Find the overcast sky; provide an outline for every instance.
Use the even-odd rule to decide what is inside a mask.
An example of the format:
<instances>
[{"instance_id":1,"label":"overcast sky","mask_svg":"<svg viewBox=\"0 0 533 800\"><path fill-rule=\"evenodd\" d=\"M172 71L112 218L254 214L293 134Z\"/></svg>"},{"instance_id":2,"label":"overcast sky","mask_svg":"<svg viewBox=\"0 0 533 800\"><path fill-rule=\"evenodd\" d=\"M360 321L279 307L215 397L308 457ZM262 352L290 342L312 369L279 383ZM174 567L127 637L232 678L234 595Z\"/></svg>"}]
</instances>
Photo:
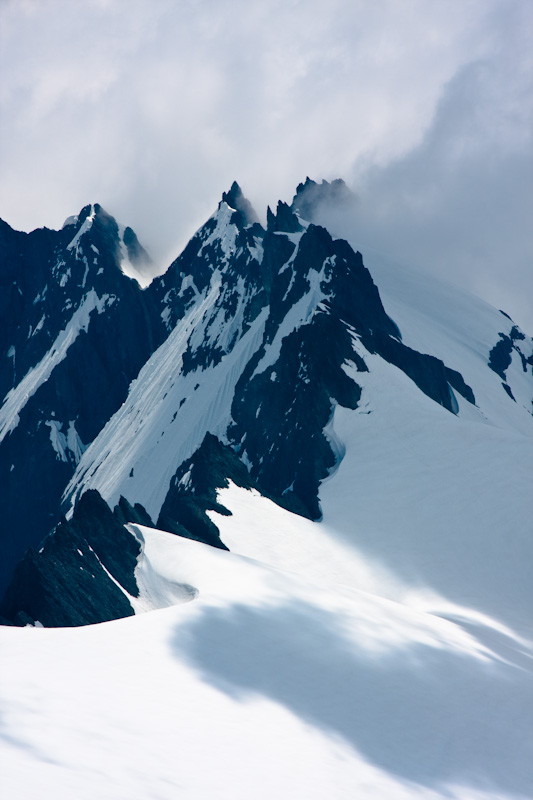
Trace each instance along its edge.
<instances>
[{"instance_id":1,"label":"overcast sky","mask_svg":"<svg viewBox=\"0 0 533 800\"><path fill-rule=\"evenodd\" d=\"M343 177L358 195L351 224L358 240L413 265L448 276L510 313L529 333L533 333L533 4L532 0L191 0L0 0L0 216L15 228L56 227L87 203L99 202L123 224L130 224L161 267L165 266L215 208L221 194L236 178L261 215L279 199L291 200L296 185L308 175L316 180Z\"/></svg>"}]
</instances>

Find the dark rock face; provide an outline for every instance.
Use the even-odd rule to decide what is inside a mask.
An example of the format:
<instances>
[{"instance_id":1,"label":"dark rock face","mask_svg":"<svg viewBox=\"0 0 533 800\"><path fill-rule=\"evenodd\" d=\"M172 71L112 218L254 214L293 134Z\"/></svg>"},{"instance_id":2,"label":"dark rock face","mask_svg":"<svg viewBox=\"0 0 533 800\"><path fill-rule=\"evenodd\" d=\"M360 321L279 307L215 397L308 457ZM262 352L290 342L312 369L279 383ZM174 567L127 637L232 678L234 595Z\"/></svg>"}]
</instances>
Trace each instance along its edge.
<instances>
[{"instance_id":1,"label":"dark rock face","mask_svg":"<svg viewBox=\"0 0 533 800\"><path fill-rule=\"evenodd\" d=\"M501 377L505 383L506 378L505 372L511 364L513 347L513 338L502 333L499 333L500 339L492 349L489 355L489 359L488 366Z\"/></svg>"},{"instance_id":2,"label":"dark rock face","mask_svg":"<svg viewBox=\"0 0 533 800\"><path fill-rule=\"evenodd\" d=\"M244 196L238 183L234 181L228 193L224 192L222 196L222 201L226 203L230 207L241 214L240 223L245 226L252 225L259 221L256 213L250 201Z\"/></svg>"},{"instance_id":3,"label":"dark rock face","mask_svg":"<svg viewBox=\"0 0 533 800\"><path fill-rule=\"evenodd\" d=\"M140 272L145 272L152 262L148 254L139 241L134 231L128 226L124 229L123 240L124 244L126 247L129 260Z\"/></svg>"},{"instance_id":4,"label":"dark rock face","mask_svg":"<svg viewBox=\"0 0 533 800\"><path fill-rule=\"evenodd\" d=\"M86 207L60 231L41 229L28 234L13 231L6 223L0 223L0 384L5 401L0 416L12 402L14 410L0 426L0 482L5 496L1 525L0 592L4 588L15 564L29 545L35 546L59 520L61 495L82 453L126 398L131 381L166 334L162 319L133 279L125 277L119 266L122 243L117 222L98 205ZM136 239L132 231L130 247Z\"/></svg>"},{"instance_id":5,"label":"dark rock face","mask_svg":"<svg viewBox=\"0 0 533 800\"><path fill-rule=\"evenodd\" d=\"M265 258L275 270L270 293L270 304L263 345L245 368L236 388L232 409L233 424L228 433L232 446L249 467L251 477L261 492L291 510L314 519L319 518L318 484L335 464L335 457L323 432L336 403L355 409L360 396L360 388L343 372L342 365L347 361L357 362L359 369L367 369L354 352L348 328L350 320L343 319L344 300L336 301L336 281L343 281L345 265L335 243L324 229L312 225L302 235L297 248L276 229L284 226L271 223L271 230L264 238ZM307 297L311 311L308 319L291 331L288 320L299 303L305 312ZM282 218L287 214L286 207L281 207ZM275 341L279 341L279 351L275 350Z\"/></svg>"},{"instance_id":6,"label":"dark rock face","mask_svg":"<svg viewBox=\"0 0 533 800\"><path fill-rule=\"evenodd\" d=\"M227 515L229 511L217 501L217 489L227 487L231 479L236 485L246 488L253 488L253 484L246 468L229 446L223 445L213 434L207 433L203 442L192 458L183 463L176 474L161 510L157 526L167 531L223 549L227 549L220 539L218 529L205 512L211 510Z\"/></svg>"},{"instance_id":7,"label":"dark rock face","mask_svg":"<svg viewBox=\"0 0 533 800\"><path fill-rule=\"evenodd\" d=\"M300 232L304 230L299 221L297 216L289 206L279 200L275 216L269 207L267 210L267 230L275 232L296 233Z\"/></svg>"},{"instance_id":8,"label":"dark rock face","mask_svg":"<svg viewBox=\"0 0 533 800\"><path fill-rule=\"evenodd\" d=\"M359 401L361 388L343 371L343 365L350 361L361 372L368 368L354 348L352 337L356 336L366 348L403 370L427 395L453 413L457 408L449 383L474 403L473 393L459 374L449 369L439 360L406 347L401 341L398 328L385 312L376 286L358 254L343 240L333 240L324 228L310 224L296 246L277 229L282 228L272 219L264 239L264 261L270 264L272 279L264 344L245 368L237 385L232 408L233 425L228 432L229 441L248 466L251 478L260 491L290 510L316 520L321 516L318 495L319 485L335 465L336 459L324 430L336 404L354 409ZM307 320L291 331L288 321L304 300L312 306L318 292L320 300ZM280 343L274 359L269 353L278 337Z\"/></svg>"},{"instance_id":9,"label":"dark rock face","mask_svg":"<svg viewBox=\"0 0 533 800\"><path fill-rule=\"evenodd\" d=\"M360 397L360 388L342 371L342 363L353 357L350 338L344 326L325 313L318 313L311 323L288 335L281 345L280 356L276 363L255 376L252 371L255 361L250 364L237 386L232 412L235 423L229 430L230 440L236 450L250 467L250 475L259 490L283 507L312 519L318 519L321 514L318 501L319 483L335 465L335 456L323 431L331 415L333 402L354 409Z\"/></svg>"},{"instance_id":10,"label":"dark rock face","mask_svg":"<svg viewBox=\"0 0 533 800\"><path fill-rule=\"evenodd\" d=\"M30 548L16 569L11 583L0 606L0 615L9 623L16 625L32 624L37 621L46 627L73 626L91 624L132 615L134 611L121 586L132 596L139 596L134 574L140 549L139 543L122 525L97 492L88 490L81 498L70 521L62 520L56 528L45 540L39 552Z\"/></svg>"},{"instance_id":11,"label":"dark rock face","mask_svg":"<svg viewBox=\"0 0 533 800\"><path fill-rule=\"evenodd\" d=\"M149 527L154 527L153 523L147 512L141 504L136 503L132 506L125 497L120 497L119 502L114 509L114 516L119 524L124 525L128 523L132 523L142 525Z\"/></svg>"},{"instance_id":12,"label":"dark rock face","mask_svg":"<svg viewBox=\"0 0 533 800\"><path fill-rule=\"evenodd\" d=\"M529 366L533 366L533 355L526 357L517 343L526 339L525 335L517 326L513 326L509 335L502 333L499 334L499 340L490 352L488 366L506 382L506 372L511 363L513 350L517 353L522 363L523 372L527 372Z\"/></svg>"},{"instance_id":13,"label":"dark rock face","mask_svg":"<svg viewBox=\"0 0 533 800\"><path fill-rule=\"evenodd\" d=\"M509 334L499 333L499 339L490 352L489 357L488 365L502 380L502 386L511 399L516 402L514 395L507 379L507 371L512 362L513 353L517 354L520 359L523 371L526 372L531 369L533 373L533 355L526 356L521 349L519 343L526 338L524 333L514 324ZM503 311L504 316L508 317Z\"/></svg>"}]
</instances>

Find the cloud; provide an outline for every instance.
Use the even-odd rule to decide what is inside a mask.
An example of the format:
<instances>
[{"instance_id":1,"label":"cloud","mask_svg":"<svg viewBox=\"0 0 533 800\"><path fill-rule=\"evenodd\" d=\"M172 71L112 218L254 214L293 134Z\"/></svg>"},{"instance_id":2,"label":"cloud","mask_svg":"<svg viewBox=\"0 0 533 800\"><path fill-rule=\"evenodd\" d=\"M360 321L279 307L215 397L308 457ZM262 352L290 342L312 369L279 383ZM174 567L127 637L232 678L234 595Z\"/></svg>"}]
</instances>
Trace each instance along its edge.
<instances>
[{"instance_id":1,"label":"cloud","mask_svg":"<svg viewBox=\"0 0 533 800\"><path fill-rule=\"evenodd\" d=\"M469 0L450 4L448 0L378 0L371 4L363 0L267 0L259 5L239 0L87 0L82 6L63 0L9 0L0 6L2 63L0 169L1 186L0 215L16 227L56 226L86 203L98 201L125 224L129 224L163 267L211 212L223 191L237 178L261 214L279 198L290 199L297 183L306 177L349 178L373 210L368 218L388 220L386 190L396 195L403 180L405 191L428 212L435 181L424 179L423 159L441 159L434 171L447 180L443 197L454 204L465 184L463 171L449 171L450 164L474 164L476 152L485 151L502 166L502 142L511 161L525 144L514 140L521 129L528 58L523 39L532 14L528 0ZM498 190L502 170L495 169L492 183L480 183L478 195ZM453 152L457 129L462 132L460 147L473 158ZM504 99L506 130L496 110ZM448 102L453 111L447 128L443 107ZM478 127L471 105L484 110ZM473 170L471 181L480 179L480 170ZM485 96L471 95L482 86ZM439 213L444 199L433 206Z\"/></svg>"},{"instance_id":2,"label":"cloud","mask_svg":"<svg viewBox=\"0 0 533 800\"><path fill-rule=\"evenodd\" d=\"M373 247L400 262L411 264L465 287L497 307L507 309L519 324L533 333L533 312L530 300L533 290L533 236L530 231L533 213L533 59L527 48L527 29L519 15L511 16L501 20L501 37L522 50L521 59L510 58L509 50L497 48L492 56L465 65L445 87L431 125L419 146L383 167L373 165L351 181L358 190L358 203L354 212L344 216L324 214L324 222L356 241L363 253L366 246Z\"/></svg>"}]
</instances>

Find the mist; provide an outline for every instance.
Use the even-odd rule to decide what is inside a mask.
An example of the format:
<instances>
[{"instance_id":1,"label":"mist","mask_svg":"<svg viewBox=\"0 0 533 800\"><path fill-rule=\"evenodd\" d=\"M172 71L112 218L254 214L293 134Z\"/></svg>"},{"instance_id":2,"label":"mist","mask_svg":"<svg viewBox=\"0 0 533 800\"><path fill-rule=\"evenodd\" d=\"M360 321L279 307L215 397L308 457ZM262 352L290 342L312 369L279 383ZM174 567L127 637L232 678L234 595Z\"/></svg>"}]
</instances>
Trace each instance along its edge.
<instances>
[{"instance_id":1,"label":"mist","mask_svg":"<svg viewBox=\"0 0 533 800\"><path fill-rule=\"evenodd\" d=\"M99 202L123 224L132 226L161 272L215 208L222 194L236 178L262 219L268 205L292 198L296 185L308 175L316 180L344 177L359 199L346 224L360 243L393 254L394 258L459 282L510 313L526 330L533 331L533 319L526 298L532 294L532 103L530 37L533 9L528 0L404 0L308 2L267 0L259 5L237 0L151 0L87 0L82 5L62 0L5 0L0 6L0 66L3 78L0 94L0 216L15 228L57 227L88 203Z\"/></svg>"}]
</instances>

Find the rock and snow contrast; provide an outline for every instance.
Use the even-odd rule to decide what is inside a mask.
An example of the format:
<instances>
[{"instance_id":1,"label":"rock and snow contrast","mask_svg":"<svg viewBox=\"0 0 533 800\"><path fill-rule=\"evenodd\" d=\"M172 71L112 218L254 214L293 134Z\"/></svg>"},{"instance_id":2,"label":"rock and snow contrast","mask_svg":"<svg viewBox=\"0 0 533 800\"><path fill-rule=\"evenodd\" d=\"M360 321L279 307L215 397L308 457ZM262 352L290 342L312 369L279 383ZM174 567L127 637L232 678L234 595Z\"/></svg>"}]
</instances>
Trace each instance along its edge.
<instances>
[{"instance_id":1,"label":"rock and snow contrast","mask_svg":"<svg viewBox=\"0 0 533 800\"><path fill-rule=\"evenodd\" d=\"M88 206L59 231L14 232L5 223L0 230L1 334L0 482L5 491L2 538L5 595L0 605L2 778L10 797L81 798L316 798L514 800L533 796L533 633L531 490L533 475L533 342L507 315L452 287L394 263L332 235L320 224L319 205L351 202L343 182L307 182L299 186L291 205L280 202L263 227L236 183L165 274L143 289L130 275L149 259L131 230L119 225L98 205Z\"/></svg>"}]
</instances>

